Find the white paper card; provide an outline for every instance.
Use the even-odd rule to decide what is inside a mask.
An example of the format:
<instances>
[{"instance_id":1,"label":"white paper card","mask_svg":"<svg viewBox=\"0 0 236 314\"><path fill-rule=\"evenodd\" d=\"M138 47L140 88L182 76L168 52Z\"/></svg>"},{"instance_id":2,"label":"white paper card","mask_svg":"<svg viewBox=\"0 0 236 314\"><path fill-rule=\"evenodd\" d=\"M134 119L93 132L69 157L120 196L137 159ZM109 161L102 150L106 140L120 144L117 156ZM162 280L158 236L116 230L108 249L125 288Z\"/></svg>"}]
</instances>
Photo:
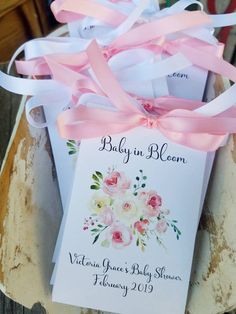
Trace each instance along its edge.
<instances>
[{"instance_id":1,"label":"white paper card","mask_svg":"<svg viewBox=\"0 0 236 314\"><path fill-rule=\"evenodd\" d=\"M195 237L202 198L202 192L207 154L171 143L156 130L140 128L124 134L120 134L104 140L98 139L83 141L80 148L80 157L77 164L75 178L58 262L53 291L53 300L59 302L85 307L121 313L154 313L157 308L160 313L171 314L183 314L187 295Z\"/></svg>"},{"instance_id":2,"label":"white paper card","mask_svg":"<svg viewBox=\"0 0 236 314\"><path fill-rule=\"evenodd\" d=\"M57 129L56 120L58 116L65 108L58 106L45 106L44 109L45 117L48 124L48 130L50 138L51 146L52 148L57 175L62 204L64 212L67 206L72 188L75 166L77 158L78 146L75 141L67 141L61 138L59 134Z\"/></svg>"},{"instance_id":3,"label":"white paper card","mask_svg":"<svg viewBox=\"0 0 236 314\"><path fill-rule=\"evenodd\" d=\"M208 71L207 71L195 66L191 66L179 72L175 72L167 76L168 87L169 89L170 95L173 95L177 97L195 100L202 100L203 95L205 88L206 83L208 74Z\"/></svg>"},{"instance_id":4,"label":"white paper card","mask_svg":"<svg viewBox=\"0 0 236 314\"><path fill-rule=\"evenodd\" d=\"M158 97L164 95L170 95L195 100L202 100L203 95L208 75L208 71L199 68L195 66L192 66L180 72L175 72L166 77L148 82L137 82L133 83L132 81L126 82L123 87L131 91L135 94L143 97L152 98ZM44 109L46 119L48 122L48 128L53 151L62 201L64 212L70 197L71 185L73 181L74 166L76 159L76 155L72 152L77 150L77 143L71 143L71 150L68 142L60 138L56 125L56 120L58 115L64 108L49 106ZM156 60L161 57L157 55ZM162 56L167 57L167 54ZM63 166L67 164L67 167Z\"/></svg>"}]
</instances>

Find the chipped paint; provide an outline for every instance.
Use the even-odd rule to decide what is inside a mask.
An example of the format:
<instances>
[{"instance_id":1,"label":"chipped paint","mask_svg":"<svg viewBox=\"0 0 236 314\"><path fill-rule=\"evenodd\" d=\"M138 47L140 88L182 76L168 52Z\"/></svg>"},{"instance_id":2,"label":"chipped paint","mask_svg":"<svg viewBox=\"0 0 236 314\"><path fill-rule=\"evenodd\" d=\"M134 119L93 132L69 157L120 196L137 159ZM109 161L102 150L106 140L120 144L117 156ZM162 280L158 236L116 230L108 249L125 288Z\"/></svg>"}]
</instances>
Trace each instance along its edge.
<instances>
[{"instance_id":1,"label":"chipped paint","mask_svg":"<svg viewBox=\"0 0 236 314\"><path fill-rule=\"evenodd\" d=\"M13 143L9 151L5 165L0 177L1 196L0 201L0 233L1 237L0 260L0 281L2 285L2 290L14 300L30 308L36 303L41 303L45 308L48 313L57 313L78 314L78 308L55 303L51 302L51 295L50 278L53 266L51 261L60 222L62 211L57 182L52 174L54 167L51 157L50 146L48 143L47 133L43 130L30 129L23 114ZM83 310L84 314L98 313L97 311Z\"/></svg>"},{"instance_id":2,"label":"chipped paint","mask_svg":"<svg viewBox=\"0 0 236 314\"><path fill-rule=\"evenodd\" d=\"M236 200L235 188L236 186L236 167L232 160L231 151L233 143L233 139L231 138L228 145L220 150L217 157L211 179L198 233L200 241L200 245L197 249L195 262L193 272L192 282L199 282L199 286L193 285L190 290L189 296L188 311L192 314L198 314L201 308L201 314L208 314L223 313L232 308L236 307L236 243L235 238L236 218L235 214Z\"/></svg>"},{"instance_id":3,"label":"chipped paint","mask_svg":"<svg viewBox=\"0 0 236 314\"><path fill-rule=\"evenodd\" d=\"M0 245L2 248L3 242L2 244L4 233L4 223L8 205L9 197L8 193L10 185L11 179L16 173L16 167L14 164L14 158L18 150L22 151L22 146L26 151L33 143L33 139L25 136L28 132L27 131L27 125L20 121L19 128L22 132L18 132L9 151L8 156L8 160L4 167L0 177L0 196L1 194L0 203L0 233L1 237L0 241ZM4 274L2 268L3 251L0 249L0 281L4 284ZM18 145L15 144L18 143Z\"/></svg>"}]
</instances>

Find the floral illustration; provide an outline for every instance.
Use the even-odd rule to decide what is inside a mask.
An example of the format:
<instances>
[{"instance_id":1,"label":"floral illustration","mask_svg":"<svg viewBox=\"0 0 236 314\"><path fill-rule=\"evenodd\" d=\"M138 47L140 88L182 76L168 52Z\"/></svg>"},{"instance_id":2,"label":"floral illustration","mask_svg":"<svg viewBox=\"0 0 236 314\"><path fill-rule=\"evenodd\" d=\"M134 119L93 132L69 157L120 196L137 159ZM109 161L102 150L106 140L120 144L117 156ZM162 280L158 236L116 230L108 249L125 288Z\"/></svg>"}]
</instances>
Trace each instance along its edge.
<instances>
[{"instance_id":1,"label":"floral illustration","mask_svg":"<svg viewBox=\"0 0 236 314\"><path fill-rule=\"evenodd\" d=\"M68 140L66 143L66 145L68 149L68 154L70 155L72 155L76 154L79 150L79 146L80 142L76 142L75 140Z\"/></svg>"},{"instance_id":2,"label":"floral illustration","mask_svg":"<svg viewBox=\"0 0 236 314\"><path fill-rule=\"evenodd\" d=\"M181 233L177 226L177 221L169 218L170 214L169 210L164 208L162 197L156 191L147 189L147 184L148 178L144 175L143 170L139 170L139 175L137 175L134 182L126 176L124 172L118 171L114 169L109 169L106 175L102 174L99 170L92 175L92 184L89 188L94 191L89 204L91 215L84 220L83 230L90 232L93 239L93 244L100 243L102 247L107 247L111 246L118 249L129 246L132 242L143 251L151 238L156 239L157 243L164 246L163 240L166 233L170 229L175 233L177 241L180 239Z\"/></svg>"}]
</instances>

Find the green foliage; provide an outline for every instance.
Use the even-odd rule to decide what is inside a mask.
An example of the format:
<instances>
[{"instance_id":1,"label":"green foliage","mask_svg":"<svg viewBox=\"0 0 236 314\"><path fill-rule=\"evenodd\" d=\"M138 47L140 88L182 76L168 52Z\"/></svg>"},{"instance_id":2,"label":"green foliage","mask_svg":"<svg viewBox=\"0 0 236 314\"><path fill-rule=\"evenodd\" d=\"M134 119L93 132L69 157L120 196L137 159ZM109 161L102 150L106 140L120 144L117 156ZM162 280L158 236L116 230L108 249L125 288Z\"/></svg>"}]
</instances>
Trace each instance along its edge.
<instances>
[{"instance_id":1,"label":"green foliage","mask_svg":"<svg viewBox=\"0 0 236 314\"><path fill-rule=\"evenodd\" d=\"M97 171L96 170L94 174L92 174L92 180L94 181L92 185L91 184L90 189L97 190L99 190L101 188L101 184L103 180L103 176L101 172Z\"/></svg>"},{"instance_id":2,"label":"green foliage","mask_svg":"<svg viewBox=\"0 0 236 314\"><path fill-rule=\"evenodd\" d=\"M73 155L77 153L79 148L79 147L76 141L74 140L68 140L66 143L67 147L69 151L68 152L69 155Z\"/></svg>"},{"instance_id":3,"label":"green foliage","mask_svg":"<svg viewBox=\"0 0 236 314\"><path fill-rule=\"evenodd\" d=\"M95 190L99 190L100 188L101 187L96 185L92 185L91 184L90 189Z\"/></svg>"},{"instance_id":4,"label":"green foliage","mask_svg":"<svg viewBox=\"0 0 236 314\"><path fill-rule=\"evenodd\" d=\"M100 235L101 234L97 234L94 239L93 243L94 245L97 241Z\"/></svg>"}]
</instances>

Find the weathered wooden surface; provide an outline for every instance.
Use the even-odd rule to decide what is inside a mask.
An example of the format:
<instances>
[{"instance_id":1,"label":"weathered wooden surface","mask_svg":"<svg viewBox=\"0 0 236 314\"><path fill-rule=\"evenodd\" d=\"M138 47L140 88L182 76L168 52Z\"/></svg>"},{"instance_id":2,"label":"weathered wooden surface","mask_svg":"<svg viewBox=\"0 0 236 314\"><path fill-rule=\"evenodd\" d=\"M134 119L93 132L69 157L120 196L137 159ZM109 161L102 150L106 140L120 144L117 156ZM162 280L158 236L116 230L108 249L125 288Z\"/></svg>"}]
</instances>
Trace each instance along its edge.
<instances>
[{"instance_id":1,"label":"weathered wooden surface","mask_svg":"<svg viewBox=\"0 0 236 314\"><path fill-rule=\"evenodd\" d=\"M16 115L19 108L19 105L21 98L20 96L7 92L0 88L0 149L0 166L1 168L2 161L10 138L13 127L14 127ZM41 314L45 313L45 311L40 304L35 304L31 311L20 304L13 301L7 297L0 291L0 313L4 313L25 314ZM0 65L0 69L4 71L6 70L6 65Z\"/></svg>"}]
</instances>

